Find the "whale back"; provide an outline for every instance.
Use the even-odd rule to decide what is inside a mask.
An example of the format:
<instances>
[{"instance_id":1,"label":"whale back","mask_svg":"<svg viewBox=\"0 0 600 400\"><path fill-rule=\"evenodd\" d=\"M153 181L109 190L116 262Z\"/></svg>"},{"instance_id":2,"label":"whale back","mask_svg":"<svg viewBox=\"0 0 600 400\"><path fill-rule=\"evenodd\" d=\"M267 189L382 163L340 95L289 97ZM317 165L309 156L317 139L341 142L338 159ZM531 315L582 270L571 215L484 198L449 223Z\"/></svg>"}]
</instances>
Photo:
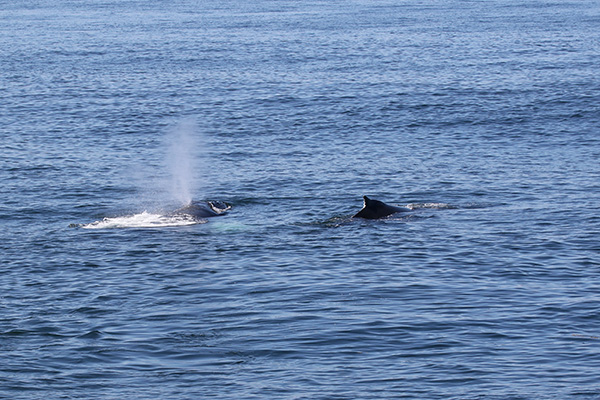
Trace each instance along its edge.
<instances>
[{"instance_id":1,"label":"whale back","mask_svg":"<svg viewBox=\"0 0 600 400\"><path fill-rule=\"evenodd\" d=\"M389 205L381 201L373 199L368 198L367 196L363 196L364 204L362 209L358 213L353 216L353 218L376 219L386 217L395 213L408 210L402 208Z\"/></svg>"},{"instance_id":2,"label":"whale back","mask_svg":"<svg viewBox=\"0 0 600 400\"><path fill-rule=\"evenodd\" d=\"M188 215L194 218L207 218L222 215L226 213L231 207L229 204L222 202L197 202L195 201L173 212L173 214L178 215Z\"/></svg>"}]
</instances>

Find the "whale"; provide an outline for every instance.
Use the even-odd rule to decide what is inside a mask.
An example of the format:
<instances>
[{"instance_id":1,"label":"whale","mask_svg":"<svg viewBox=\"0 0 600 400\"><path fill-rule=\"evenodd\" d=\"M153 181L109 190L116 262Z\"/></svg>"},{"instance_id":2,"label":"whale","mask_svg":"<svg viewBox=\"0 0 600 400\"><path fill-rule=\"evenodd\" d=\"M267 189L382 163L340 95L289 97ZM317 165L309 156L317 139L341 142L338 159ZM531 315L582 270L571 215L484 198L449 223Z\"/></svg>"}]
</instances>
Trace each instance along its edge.
<instances>
[{"instance_id":1,"label":"whale","mask_svg":"<svg viewBox=\"0 0 600 400\"><path fill-rule=\"evenodd\" d=\"M362 209L351 218L376 219L384 218L396 213L410 211L410 209L406 207L402 207L392 206L378 200L372 199L366 196L363 196L364 203Z\"/></svg>"},{"instance_id":2,"label":"whale","mask_svg":"<svg viewBox=\"0 0 600 400\"><path fill-rule=\"evenodd\" d=\"M112 217L106 217L101 220L86 224L70 224L69 227L75 228L79 227L87 229L124 228L154 228L161 227L180 226L205 223L208 218L225 215L232 207L230 204L218 201L192 201L186 205L173 211L160 213L143 211L144 212L127 215Z\"/></svg>"},{"instance_id":3,"label":"whale","mask_svg":"<svg viewBox=\"0 0 600 400\"><path fill-rule=\"evenodd\" d=\"M208 201L204 202L196 201L191 201L190 203L168 214L168 216L181 216L190 217L194 219L202 219L224 215L231 209L231 205L227 203L218 201Z\"/></svg>"}]
</instances>

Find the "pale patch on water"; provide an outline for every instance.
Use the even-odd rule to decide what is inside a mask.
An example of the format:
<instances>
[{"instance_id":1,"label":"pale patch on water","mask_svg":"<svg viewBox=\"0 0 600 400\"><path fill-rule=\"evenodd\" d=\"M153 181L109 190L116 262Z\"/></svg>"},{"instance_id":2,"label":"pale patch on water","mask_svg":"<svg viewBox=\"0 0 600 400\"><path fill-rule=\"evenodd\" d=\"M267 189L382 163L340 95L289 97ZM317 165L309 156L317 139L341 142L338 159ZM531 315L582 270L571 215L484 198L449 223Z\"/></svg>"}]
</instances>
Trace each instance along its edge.
<instances>
[{"instance_id":1,"label":"pale patch on water","mask_svg":"<svg viewBox=\"0 0 600 400\"><path fill-rule=\"evenodd\" d=\"M107 218L87 224L81 226L81 228L88 229L102 229L125 228L154 228L171 227L192 225L206 223L207 221L203 219L197 219L187 215L183 215L167 216L159 214L155 214L145 211L141 213L124 216Z\"/></svg>"},{"instance_id":2,"label":"pale patch on water","mask_svg":"<svg viewBox=\"0 0 600 400\"><path fill-rule=\"evenodd\" d=\"M213 221L210 225L211 230L219 232L241 232L249 230L250 226L239 222L221 221Z\"/></svg>"}]
</instances>

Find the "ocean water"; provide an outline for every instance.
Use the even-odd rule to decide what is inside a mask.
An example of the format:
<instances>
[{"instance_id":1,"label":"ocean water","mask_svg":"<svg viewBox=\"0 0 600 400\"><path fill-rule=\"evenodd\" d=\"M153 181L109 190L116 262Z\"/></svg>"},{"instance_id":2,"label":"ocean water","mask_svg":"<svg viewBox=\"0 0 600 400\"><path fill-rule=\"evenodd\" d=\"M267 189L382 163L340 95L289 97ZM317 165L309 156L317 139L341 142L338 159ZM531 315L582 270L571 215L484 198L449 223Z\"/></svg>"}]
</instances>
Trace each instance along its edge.
<instances>
[{"instance_id":1,"label":"ocean water","mask_svg":"<svg viewBox=\"0 0 600 400\"><path fill-rule=\"evenodd\" d=\"M591 0L265 1L41 1L5 3L0 8L0 133L0 399L598 399L600 391L600 3ZM200 221L171 219L167 214L190 200L221 200L233 206L227 215ZM350 218L362 207L362 195L415 208L410 212L375 222Z\"/></svg>"}]
</instances>

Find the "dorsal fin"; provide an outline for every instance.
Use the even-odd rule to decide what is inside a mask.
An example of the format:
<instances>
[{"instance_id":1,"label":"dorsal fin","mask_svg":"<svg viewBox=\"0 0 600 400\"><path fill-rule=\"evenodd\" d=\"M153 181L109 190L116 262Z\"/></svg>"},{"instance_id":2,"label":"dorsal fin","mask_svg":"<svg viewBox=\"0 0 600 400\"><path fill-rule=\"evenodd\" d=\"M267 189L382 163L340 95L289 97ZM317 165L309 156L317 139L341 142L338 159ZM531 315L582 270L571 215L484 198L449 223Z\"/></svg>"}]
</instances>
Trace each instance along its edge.
<instances>
[{"instance_id":1,"label":"dorsal fin","mask_svg":"<svg viewBox=\"0 0 600 400\"><path fill-rule=\"evenodd\" d=\"M382 202L378 200L371 199L367 196L363 195L364 204L362 209L352 217L357 218L376 219L385 217L400 211L406 211L405 209L398 207L389 205Z\"/></svg>"}]
</instances>

